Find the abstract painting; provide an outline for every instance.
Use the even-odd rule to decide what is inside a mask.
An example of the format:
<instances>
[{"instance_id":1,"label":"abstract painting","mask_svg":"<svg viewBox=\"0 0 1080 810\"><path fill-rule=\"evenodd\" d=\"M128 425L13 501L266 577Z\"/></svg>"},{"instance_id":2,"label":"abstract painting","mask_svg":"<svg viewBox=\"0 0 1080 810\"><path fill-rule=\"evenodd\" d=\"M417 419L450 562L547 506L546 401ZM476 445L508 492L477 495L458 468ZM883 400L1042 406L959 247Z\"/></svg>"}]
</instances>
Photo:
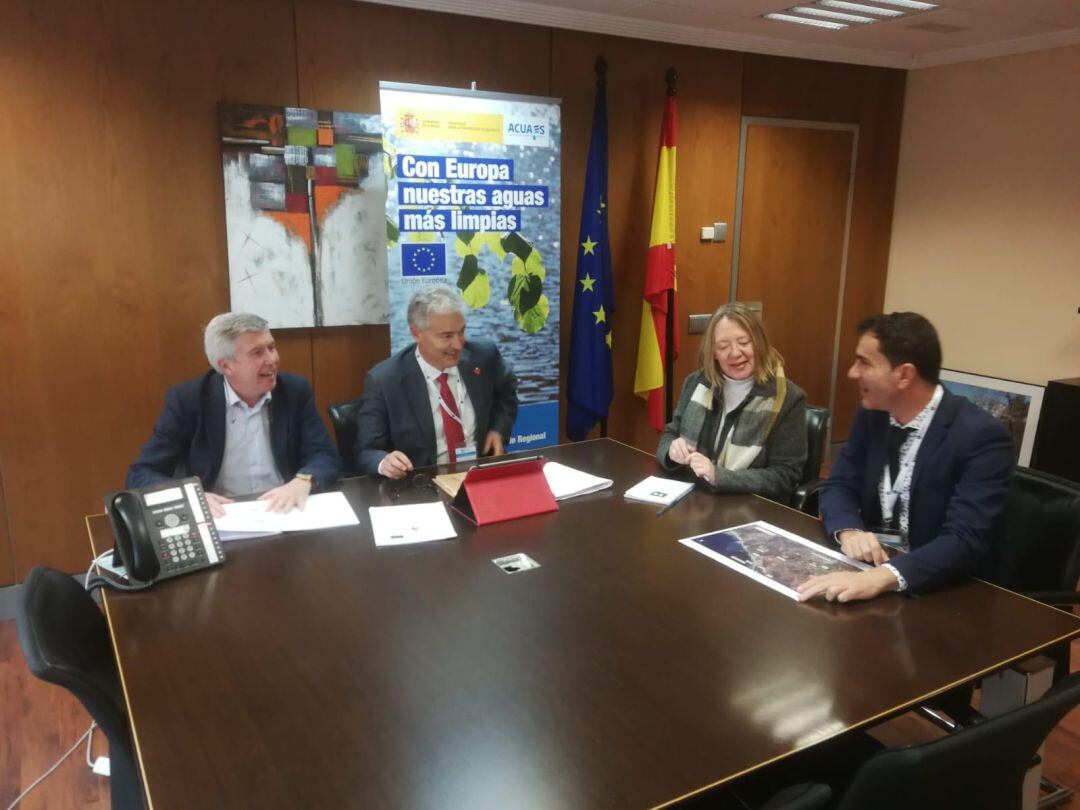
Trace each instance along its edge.
<instances>
[{"instance_id":1,"label":"abstract painting","mask_svg":"<svg viewBox=\"0 0 1080 810\"><path fill-rule=\"evenodd\" d=\"M275 328L387 323L388 313L384 154L381 119L379 115L244 104L220 104L219 109L226 220L231 310L259 313Z\"/></svg>"},{"instance_id":2,"label":"abstract painting","mask_svg":"<svg viewBox=\"0 0 1080 810\"><path fill-rule=\"evenodd\" d=\"M942 385L952 393L964 397L988 412L1008 430L1013 439L1016 462L1019 466L1029 466L1045 387L1007 380L942 369L940 376Z\"/></svg>"}]
</instances>

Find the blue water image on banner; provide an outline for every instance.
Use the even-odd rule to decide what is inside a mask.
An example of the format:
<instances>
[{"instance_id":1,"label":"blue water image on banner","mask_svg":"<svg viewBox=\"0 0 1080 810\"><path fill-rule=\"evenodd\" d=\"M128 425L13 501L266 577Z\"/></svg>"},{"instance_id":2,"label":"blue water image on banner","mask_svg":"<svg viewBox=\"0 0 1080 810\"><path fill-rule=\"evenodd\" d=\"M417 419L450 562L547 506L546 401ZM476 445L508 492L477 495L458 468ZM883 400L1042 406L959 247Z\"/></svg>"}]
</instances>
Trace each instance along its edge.
<instances>
[{"instance_id":1,"label":"blue water image on banner","mask_svg":"<svg viewBox=\"0 0 1080 810\"><path fill-rule=\"evenodd\" d=\"M421 243L417 244L401 244L401 275L408 277L446 277L446 262L445 245L438 243Z\"/></svg>"}]
</instances>

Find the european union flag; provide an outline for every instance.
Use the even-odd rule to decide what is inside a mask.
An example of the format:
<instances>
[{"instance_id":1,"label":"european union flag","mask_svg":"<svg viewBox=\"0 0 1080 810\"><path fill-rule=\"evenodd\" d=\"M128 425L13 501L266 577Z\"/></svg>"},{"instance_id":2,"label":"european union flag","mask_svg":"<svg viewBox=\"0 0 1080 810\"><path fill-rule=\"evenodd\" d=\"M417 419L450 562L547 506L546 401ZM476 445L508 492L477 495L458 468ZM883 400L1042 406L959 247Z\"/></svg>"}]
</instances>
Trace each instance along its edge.
<instances>
[{"instance_id":1,"label":"european union flag","mask_svg":"<svg viewBox=\"0 0 1080 810\"><path fill-rule=\"evenodd\" d=\"M569 357L568 407L566 434L573 440L583 440L597 422L606 420L613 393L610 317L614 310L614 294L611 276L607 202L607 144L606 91L602 65L598 63L598 73L592 133L587 164L577 255L577 266L572 315Z\"/></svg>"},{"instance_id":2,"label":"european union flag","mask_svg":"<svg viewBox=\"0 0 1080 810\"><path fill-rule=\"evenodd\" d=\"M427 277L446 276L446 266L445 245L441 242L428 242L424 243L401 243L401 264L403 277Z\"/></svg>"}]
</instances>

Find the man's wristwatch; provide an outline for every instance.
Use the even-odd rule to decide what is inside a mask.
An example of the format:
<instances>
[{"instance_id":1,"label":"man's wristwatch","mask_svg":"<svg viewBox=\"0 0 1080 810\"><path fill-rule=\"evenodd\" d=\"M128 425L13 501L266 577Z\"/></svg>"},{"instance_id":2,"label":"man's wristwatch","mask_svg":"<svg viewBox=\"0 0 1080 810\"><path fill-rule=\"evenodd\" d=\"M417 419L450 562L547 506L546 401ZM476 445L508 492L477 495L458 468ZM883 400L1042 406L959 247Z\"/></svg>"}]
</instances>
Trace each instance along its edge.
<instances>
[{"instance_id":1,"label":"man's wristwatch","mask_svg":"<svg viewBox=\"0 0 1080 810\"><path fill-rule=\"evenodd\" d=\"M313 482L313 477L310 473L299 472L295 474L294 478L302 480L307 482L312 485Z\"/></svg>"}]
</instances>

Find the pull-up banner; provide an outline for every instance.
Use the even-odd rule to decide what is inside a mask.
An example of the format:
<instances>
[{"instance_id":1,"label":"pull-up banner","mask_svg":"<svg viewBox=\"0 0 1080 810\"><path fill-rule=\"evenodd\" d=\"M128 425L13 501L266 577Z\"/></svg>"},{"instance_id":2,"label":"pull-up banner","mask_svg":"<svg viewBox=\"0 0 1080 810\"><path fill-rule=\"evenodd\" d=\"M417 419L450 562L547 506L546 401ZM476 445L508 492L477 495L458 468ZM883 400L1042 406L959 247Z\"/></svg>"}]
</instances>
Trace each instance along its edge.
<instances>
[{"instance_id":1,"label":"pull-up banner","mask_svg":"<svg viewBox=\"0 0 1080 810\"><path fill-rule=\"evenodd\" d=\"M406 304L419 284L442 283L458 287L469 306L467 337L494 341L518 378L519 412L507 449L514 452L558 443L559 372L560 108L556 99L382 82L380 86L389 182L387 198L388 283L392 353L412 343L406 319Z\"/></svg>"}]
</instances>

